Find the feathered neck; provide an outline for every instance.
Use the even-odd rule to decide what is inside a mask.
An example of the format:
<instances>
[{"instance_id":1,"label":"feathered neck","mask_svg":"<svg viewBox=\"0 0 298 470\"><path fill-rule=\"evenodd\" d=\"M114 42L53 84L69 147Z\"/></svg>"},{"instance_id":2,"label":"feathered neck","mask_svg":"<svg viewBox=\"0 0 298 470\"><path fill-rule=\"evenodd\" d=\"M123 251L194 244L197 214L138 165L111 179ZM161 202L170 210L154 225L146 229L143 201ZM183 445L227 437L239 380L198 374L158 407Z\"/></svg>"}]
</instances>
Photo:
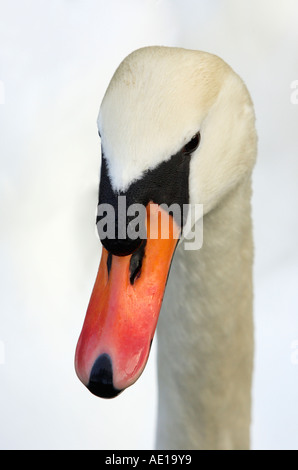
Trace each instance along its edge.
<instances>
[{"instance_id":1,"label":"feathered neck","mask_svg":"<svg viewBox=\"0 0 298 470\"><path fill-rule=\"evenodd\" d=\"M251 182L250 176L232 190L204 219L204 246L198 251L185 251L181 245L174 258L158 326L159 402L157 448L231 449L245 449L249 447L251 377L253 357L252 294L252 266L253 252L250 208Z\"/></svg>"}]
</instances>

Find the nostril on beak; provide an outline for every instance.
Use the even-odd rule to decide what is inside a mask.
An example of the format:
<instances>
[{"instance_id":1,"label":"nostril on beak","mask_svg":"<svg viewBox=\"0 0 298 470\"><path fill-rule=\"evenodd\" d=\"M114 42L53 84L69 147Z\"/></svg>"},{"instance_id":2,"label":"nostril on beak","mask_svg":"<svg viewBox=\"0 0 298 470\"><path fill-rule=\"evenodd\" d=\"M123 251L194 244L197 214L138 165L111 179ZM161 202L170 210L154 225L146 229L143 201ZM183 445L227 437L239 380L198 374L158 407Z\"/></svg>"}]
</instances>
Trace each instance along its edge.
<instances>
[{"instance_id":1,"label":"nostril on beak","mask_svg":"<svg viewBox=\"0 0 298 470\"><path fill-rule=\"evenodd\" d=\"M88 385L87 386L90 392L99 397L106 398L113 398L117 396L121 391L113 387L113 377L112 362L110 356L107 354L101 354L96 360L92 368Z\"/></svg>"},{"instance_id":2,"label":"nostril on beak","mask_svg":"<svg viewBox=\"0 0 298 470\"><path fill-rule=\"evenodd\" d=\"M131 285L133 285L136 279L140 276L141 272L142 264L145 253L146 240L144 240L142 244L140 246L132 255L130 261L130 281Z\"/></svg>"}]
</instances>

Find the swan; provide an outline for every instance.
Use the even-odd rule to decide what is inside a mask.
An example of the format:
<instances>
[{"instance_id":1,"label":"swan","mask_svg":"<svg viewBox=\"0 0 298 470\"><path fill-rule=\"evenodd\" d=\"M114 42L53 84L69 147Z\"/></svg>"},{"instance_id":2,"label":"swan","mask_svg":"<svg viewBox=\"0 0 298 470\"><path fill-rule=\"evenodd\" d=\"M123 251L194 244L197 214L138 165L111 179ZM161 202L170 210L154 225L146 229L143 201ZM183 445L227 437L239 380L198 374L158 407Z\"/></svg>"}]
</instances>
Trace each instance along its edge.
<instances>
[{"instance_id":1,"label":"swan","mask_svg":"<svg viewBox=\"0 0 298 470\"><path fill-rule=\"evenodd\" d=\"M251 391L254 344L253 338L252 283L253 246L251 212L251 178L257 151L254 108L248 91L243 81L221 58L209 53L172 47L153 46L136 50L123 60L116 71L103 98L98 118L98 127L102 148L102 158L98 208L105 207L105 211L97 213L97 223L101 228L102 256L97 276L76 350L75 365L77 376L93 394L106 398L113 398L136 381L145 367L156 326L158 338L158 417L156 443L157 449L248 449L250 445ZM204 237L201 249L186 249L184 229L192 211L183 208L202 204L202 219ZM128 227L135 219L118 210L122 199L128 206L139 204L146 209L138 223L148 236L129 236ZM170 227L168 237L162 237L157 226L161 216L167 219ZM108 224L108 207L114 215L114 229L105 237L102 233ZM181 207L182 218L163 207ZM157 228L157 236L151 236L151 230Z\"/></svg>"}]
</instances>

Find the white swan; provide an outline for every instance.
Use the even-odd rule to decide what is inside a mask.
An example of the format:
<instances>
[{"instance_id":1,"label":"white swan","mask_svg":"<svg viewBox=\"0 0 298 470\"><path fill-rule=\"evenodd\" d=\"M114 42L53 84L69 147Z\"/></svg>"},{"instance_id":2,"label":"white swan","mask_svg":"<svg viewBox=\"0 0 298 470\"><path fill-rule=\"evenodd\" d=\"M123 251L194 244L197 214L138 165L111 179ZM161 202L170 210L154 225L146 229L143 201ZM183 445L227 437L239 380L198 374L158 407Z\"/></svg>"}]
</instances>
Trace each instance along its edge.
<instances>
[{"instance_id":1,"label":"white swan","mask_svg":"<svg viewBox=\"0 0 298 470\"><path fill-rule=\"evenodd\" d=\"M99 203L108 203L118 212L120 195L125 195L130 203L140 202L146 206L148 217L153 214L152 225L156 222L153 203L204 204L204 241L201 250L187 252L180 241L175 253L158 325L158 369L159 395L157 447L171 449L249 449L253 343L252 298L252 266L253 250L250 208L251 190L251 175L256 155L256 136L253 106L245 85L225 62L212 54L175 48L149 47L134 52L122 62L111 81L102 103L98 121L103 153ZM108 397L115 396L139 377L146 363L157 321L176 240L153 240L149 235L146 243L136 240L109 237L102 241L104 246L101 263L76 352L76 371L83 383L96 395ZM180 233L183 223L168 215L176 235ZM118 215L116 229L121 225ZM103 222L103 214L97 219Z\"/></svg>"}]
</instances>

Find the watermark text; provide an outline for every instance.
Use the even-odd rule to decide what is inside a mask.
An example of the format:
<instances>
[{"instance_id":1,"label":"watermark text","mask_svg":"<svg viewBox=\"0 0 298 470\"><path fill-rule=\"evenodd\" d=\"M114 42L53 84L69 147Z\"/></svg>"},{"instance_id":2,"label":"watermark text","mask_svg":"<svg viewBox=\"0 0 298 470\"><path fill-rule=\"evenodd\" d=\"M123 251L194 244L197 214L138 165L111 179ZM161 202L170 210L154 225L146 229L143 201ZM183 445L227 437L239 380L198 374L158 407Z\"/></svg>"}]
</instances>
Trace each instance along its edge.
<instances>
[{"instance_id":1,"label":"watermark text","mask_svg":"<svg viewBox=\"0 0 298 470\"><path fill-rule=\"evenodd\" d=\"M298 80L293 80L291 84L291 89L293 89L293 92L291 94L290 100L292 104L298 104Z\"/></svg>"},{"instance_id":2,"label":"watermark text","mask_svg":"<svg viewBox=\"0 0 298 470\"><path fill-rule=\"evenodd\" d=\"M112 205L108 203L102 203L98 205L97 214L97 229L100 239L118 240L157 239L177 239L182 238L184 242L183 246L185 250L197 250L201 248L203 243L203 204L185 204L181 205L174 203L169 206L166 204L155 204L151 202L146 206L142 204L136 203L126 206L126 196L118 196L117 205Z\"/></svg>"}]
</instances>

